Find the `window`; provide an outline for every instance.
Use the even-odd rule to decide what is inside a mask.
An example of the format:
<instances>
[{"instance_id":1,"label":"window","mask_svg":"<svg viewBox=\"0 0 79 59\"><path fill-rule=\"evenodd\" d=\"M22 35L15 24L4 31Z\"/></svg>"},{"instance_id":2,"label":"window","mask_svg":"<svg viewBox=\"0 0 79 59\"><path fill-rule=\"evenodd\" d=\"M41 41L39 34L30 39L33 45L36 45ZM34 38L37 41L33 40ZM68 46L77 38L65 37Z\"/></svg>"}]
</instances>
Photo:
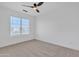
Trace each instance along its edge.
<instances>
[{"instance_id":1,"label":"window","mask_svg":"<svg viewBox=\"0 0 79 59\"><path fill-rule=\"evenodd\" d=\"M10 22L11 24L11 29L10 27L11 31L11 35L16 35L25 34L29 34L30 32L30 27L29 29L30 25L30 21L27 19L17 17L11 16Z\"/></svg>"},{"instance_id":2,"label":"window","mask_svg":"<svg viewBox=\"0 0 79 59\"><path fill-rule=\"evenodd\" d=\"M11 17L11 23L10 21L11 25L11 35L16 35L20 34L20 18L12 16Z\"/></svg>"},{"instance_id":3,"label":"window","mask_svg":"<svg viewBox=\"0 0 79 59\"><path fill-rule=\"evenodd\" d=\"M22 22L22 34L29 34L30 32L29 33L30 29L29 26L30 28L30 21L28 19L24 19L23 17Z\"/></svg>"}]
</instances>

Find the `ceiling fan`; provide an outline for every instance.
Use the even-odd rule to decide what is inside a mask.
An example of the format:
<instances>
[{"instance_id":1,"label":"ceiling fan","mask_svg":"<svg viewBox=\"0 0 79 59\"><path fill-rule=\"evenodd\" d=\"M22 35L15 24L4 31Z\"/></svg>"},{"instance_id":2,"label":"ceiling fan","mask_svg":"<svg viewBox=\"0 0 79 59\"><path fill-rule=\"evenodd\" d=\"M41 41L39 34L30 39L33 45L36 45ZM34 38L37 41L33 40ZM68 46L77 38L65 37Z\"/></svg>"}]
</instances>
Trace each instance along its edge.
<instances>
[{"instance_id":1,"label":"ceiling fan","mask_svg":"<svg viewBox=\"0 0 79 59\"><path fill-rule=\"evenodd\" d=\"M29 7L33 9L38 13L40 12L37 7L41 6L44 2L40 2L37 4L35 3L31 6L23 5L21 6L28 7ZM23 9L24 12L29 12L27 11Z\"/></svg>"}]
</instances>

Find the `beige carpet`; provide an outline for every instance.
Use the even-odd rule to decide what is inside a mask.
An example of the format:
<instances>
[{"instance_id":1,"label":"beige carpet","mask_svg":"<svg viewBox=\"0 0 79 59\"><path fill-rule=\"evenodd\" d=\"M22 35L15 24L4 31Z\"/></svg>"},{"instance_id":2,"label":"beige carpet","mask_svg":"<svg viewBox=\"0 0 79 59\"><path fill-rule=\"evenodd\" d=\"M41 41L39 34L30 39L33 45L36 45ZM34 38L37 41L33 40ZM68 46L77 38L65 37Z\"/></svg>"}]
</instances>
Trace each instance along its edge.
<instances>
[{"instance_id":1,"label":"beige carpet","mask_svg":"<svg viewBox=\"0 0 79 59\"><path fill-rule=\"evenodd\" d=\"M47 43L40 41L36 40L32 40L30 41L25 42L18 44L14 45L2 48L0 48L0 56L9 57L74 57L78 56L79 58L79 51L77 51L70 49L59 46L52 44Z\"/></svg>"}]
</instances>

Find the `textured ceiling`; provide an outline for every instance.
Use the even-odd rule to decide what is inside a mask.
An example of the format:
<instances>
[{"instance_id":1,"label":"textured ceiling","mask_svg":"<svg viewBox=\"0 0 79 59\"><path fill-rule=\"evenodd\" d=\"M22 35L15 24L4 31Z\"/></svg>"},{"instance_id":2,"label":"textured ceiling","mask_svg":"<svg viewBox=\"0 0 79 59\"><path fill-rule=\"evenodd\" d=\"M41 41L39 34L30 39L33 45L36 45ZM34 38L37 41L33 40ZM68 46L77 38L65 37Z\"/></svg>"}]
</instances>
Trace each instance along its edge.
<instances>
[{"instance_id":1,"label":"textured ceiling","mask_svg":"<svg viewBox=\"0 0 79 59\"><path fill-rule=\"evenodd\" d=\"M41 6L37 8L40 10L40 13L38 13L32 9L30 9L32 8L21 6L25 4L26 5L33 5L33 2L0 2L0 5L2 5L9 8L18 12L20 12L34 16L36 16L46 14L49 12L53 12L53 10L56 10L58 8L65 7L78 6L79 6L79 3L74 2L76 3L74 3L68 2L70 3L66 2L68 3L64 2L46 2ZM23 9L27 10L29 12L24 12ZM37 1L36 3L38 3Z\"/></svg>"},{"instance_id":2,"label":"textured ceiling","mask_svg":"<svg viewBox=\"0 0 79 59\"><path fill-rule=\"evenodd\" d=\"M24 5L31 5L29 6L33 5L33 2L2 2L4 3L0 3L0 5L2 5L13 10L18 11L16 12L20 12L34 16L36 16L43 13L45 12L45 9L44 12L43 11L43 10L45 7L46 3L45 3L41 6L37 8L40 10L40 13L38 13L34 10L32 8L21 6ZM24 12L23 9L27 10L29 12ZM36 3L38 3L37 1Z\"/></svg>"}]
</instances>

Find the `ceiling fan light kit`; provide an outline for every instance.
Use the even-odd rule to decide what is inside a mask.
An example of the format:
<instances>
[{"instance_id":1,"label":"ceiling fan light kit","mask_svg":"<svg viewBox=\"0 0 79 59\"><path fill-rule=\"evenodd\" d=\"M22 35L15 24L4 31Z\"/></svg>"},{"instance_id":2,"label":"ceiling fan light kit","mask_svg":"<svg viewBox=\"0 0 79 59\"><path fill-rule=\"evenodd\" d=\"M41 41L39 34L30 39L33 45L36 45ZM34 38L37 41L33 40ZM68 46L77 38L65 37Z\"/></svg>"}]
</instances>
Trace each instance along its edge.
<instances>
[{"instance_id":1,"label":"ceiling fan light kit","mask_svg":"<svg viewBox=\"0 0 79 59\"><path fill-rule=\"evenodd\" d=\"M21 6L28 7L29 7L36 11L38 14L40 12L37 7L41 6L44 2L40 2L37 4L35 3L31 6L23 5ZM27 11L23 9L24 12L29 12Z\"/></svg>"}]
</instances>

